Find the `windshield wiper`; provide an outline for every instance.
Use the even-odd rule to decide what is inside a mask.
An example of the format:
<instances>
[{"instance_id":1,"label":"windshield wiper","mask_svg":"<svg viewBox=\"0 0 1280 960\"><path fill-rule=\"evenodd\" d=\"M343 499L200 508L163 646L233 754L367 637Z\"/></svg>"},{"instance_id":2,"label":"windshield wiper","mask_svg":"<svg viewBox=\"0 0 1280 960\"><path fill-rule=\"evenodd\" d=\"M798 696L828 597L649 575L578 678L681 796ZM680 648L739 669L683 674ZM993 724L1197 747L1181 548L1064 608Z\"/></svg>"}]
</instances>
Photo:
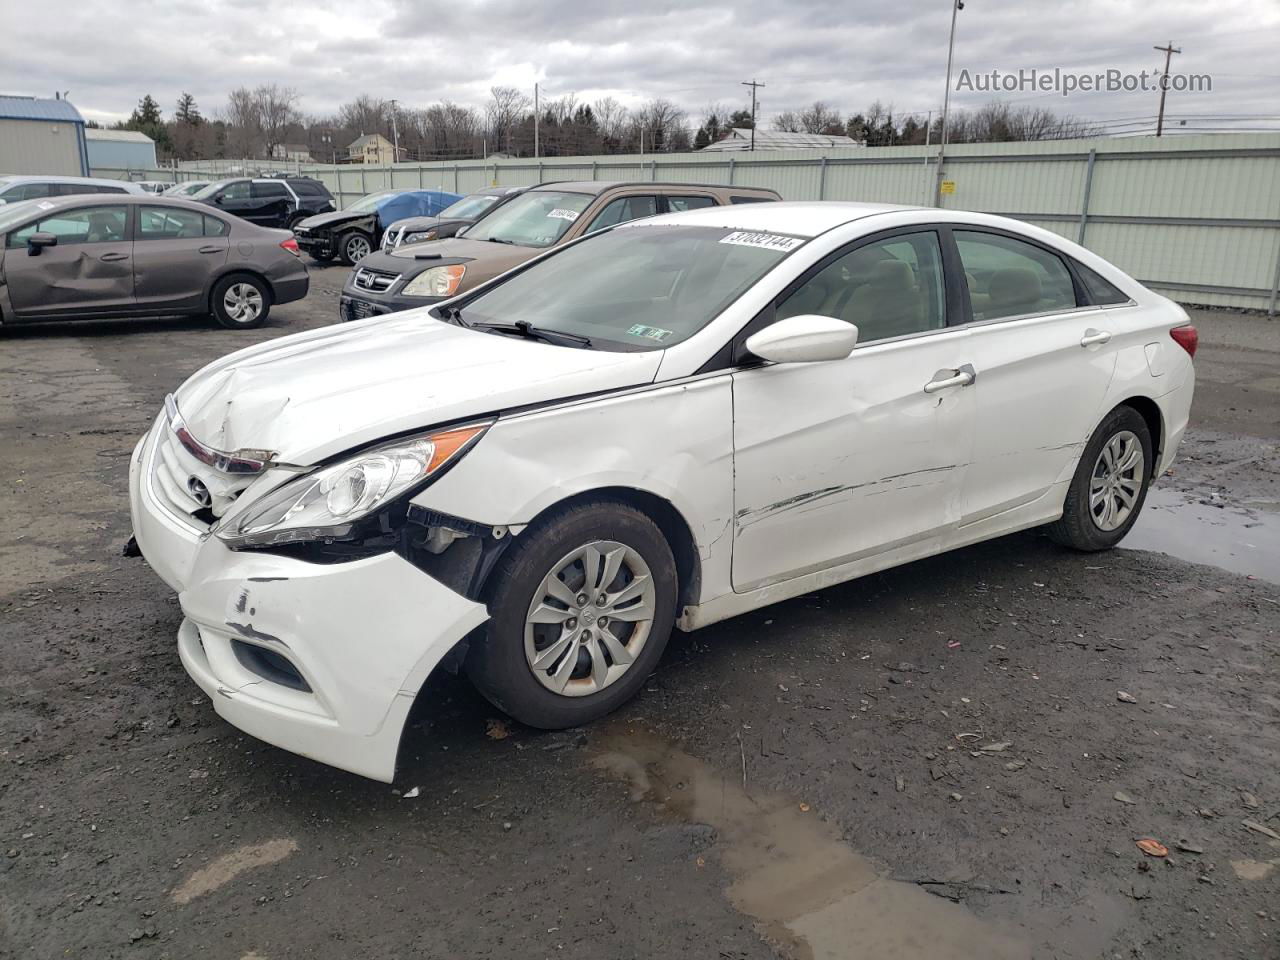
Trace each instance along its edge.
<instances>
[{"instance_id":1,"label":"windshield wiper","mask_svg":"<svg viewBox=\"0 0 1280 960\"><path fill-rule=\"evenodd\" d=\"M480 323L467 325L477 329L491 330L500 334L508 334L558 345L591 348L591 340L587 337L566 332L536 327L527 321L520 320L510 324Z\"/></svg>"},{"instance_id":2,"label":"windshield wiper","mask_svg":"<svg viewBox=\"0 0 1280 960\"><path fill-rule=\"evenodd\" d=\"M441 316L446 322L450 322L462 327L468 327L472 326L462 317L462 307L444 307L438 308Z\"/></svg>"},{"instance_id":3,"label":"windshield wiper","mask_svg":"<svg viewBox=\"0 0 1280 960\"><path fill-rule=\"evenodd\" d=\"M486 238L489 242L512 245L517 245L515 241L507 239L495 237Z\"/></svg>"}]
</instances>

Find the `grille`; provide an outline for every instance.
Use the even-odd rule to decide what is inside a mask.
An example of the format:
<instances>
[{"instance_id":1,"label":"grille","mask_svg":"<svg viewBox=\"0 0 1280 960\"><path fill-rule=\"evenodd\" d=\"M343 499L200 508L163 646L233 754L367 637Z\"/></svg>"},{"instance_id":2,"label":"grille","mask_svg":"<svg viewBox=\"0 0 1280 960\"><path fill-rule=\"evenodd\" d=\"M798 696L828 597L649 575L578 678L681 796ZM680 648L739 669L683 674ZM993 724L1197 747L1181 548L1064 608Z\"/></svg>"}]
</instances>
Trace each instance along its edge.
<instances>
[{"instance_id":1,"label":"grille","mask_svg":"<svg viewBox=\"0 0 1280 960\"><path fill-rule=\"evenodd\" d=\"M353 283L356 288L378 293L386 292L400 279L400 275L392 274L361 267L357 269Z\"/></svg>"},{"instance_id":2,"label":"grille","mask_svg":"<svg viewBox=\"0 0 1280 960\"><path fill-rule=\"evenodd\" d=\"M181 462L178 451L178 442L172 433L161 424L152 464L153 491L157 499L176 516L203 532L211 524L206 518L212 516L208 511L209 504L197 500L190 491L188 485L190 474Z\"/></svg>"}]
</instances>

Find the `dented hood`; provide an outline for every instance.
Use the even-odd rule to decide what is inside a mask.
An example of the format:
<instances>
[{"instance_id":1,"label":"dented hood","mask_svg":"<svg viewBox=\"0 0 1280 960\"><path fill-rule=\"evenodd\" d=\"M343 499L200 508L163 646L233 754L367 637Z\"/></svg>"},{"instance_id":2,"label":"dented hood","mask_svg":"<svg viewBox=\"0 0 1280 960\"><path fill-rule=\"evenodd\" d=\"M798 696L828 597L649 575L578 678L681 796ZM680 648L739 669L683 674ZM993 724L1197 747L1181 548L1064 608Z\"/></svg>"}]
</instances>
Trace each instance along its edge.
<instances>
[{"instance_id":1,"label":"dented hood","mask_svg":"<svg viewBox=\"0 0 1280 960\"><path fill-rule=\"evenodd\" d=\"M243 449L271 450L279 460L309 465L339 452L395 434L536 403L653 382L662 352L614 353L566 347L462 328L430 317L423 309L281 338L230 354L193 375L176 393L177 404L191 433L204 444L228 452Z\"/></svg>"}]
</instances>

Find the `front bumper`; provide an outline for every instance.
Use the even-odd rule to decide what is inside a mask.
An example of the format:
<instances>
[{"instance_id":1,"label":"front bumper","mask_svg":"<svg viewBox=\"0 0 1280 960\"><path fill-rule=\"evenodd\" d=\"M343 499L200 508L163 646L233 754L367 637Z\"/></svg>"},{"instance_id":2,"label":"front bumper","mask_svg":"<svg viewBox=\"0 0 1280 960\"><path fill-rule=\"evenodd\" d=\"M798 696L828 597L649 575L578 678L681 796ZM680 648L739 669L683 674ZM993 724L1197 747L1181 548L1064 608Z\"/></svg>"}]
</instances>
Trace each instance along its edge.
<instances>
[{"instance_id":1,"label":"front bumper","mask_svg":"<svg viewBox=\"0 0 1280 960\"><path fill-rule=\"evenodd\" d=\"M317 259L332 259L337 256L336 238L328 233L314 234L295 231L295 238L300 250Z\"/></svg>"},{"instance_id":2,"label":"front bumper","mask_svg":"<svg viewBox=\"0 0 1280 960\"><path fill-rule=\"evenodd\" d=\"M357 288L349 278L341 294L339 304L339 318L344 322L422 307L429 307L444 301L447 297L407 297L392 293L378 293Z\"/></svg>"},{"instance_id":3,"label":"front bumper","mask_svg":"<svg viewBox=\"0 0 1280 960\"><path fill-rule=\"evenodd\" d=\"M130 463L130 498L135 537L144 557L161 578L178 592L183 617L178 634L179 655L186 671L210 697L217 712L231 724L264 741L341 769L388 782L393 779L401 732L418 690L439 661L464 637L488 618L486 609L444 586L394 553L344 563L318 564L261 552L228 550L218 538L181 519L156 493L150 479L163 420L138 444ZM281 657L304 682L282 683L261 667L261 649L277 664Z\"/></svg>"}]
</instances>

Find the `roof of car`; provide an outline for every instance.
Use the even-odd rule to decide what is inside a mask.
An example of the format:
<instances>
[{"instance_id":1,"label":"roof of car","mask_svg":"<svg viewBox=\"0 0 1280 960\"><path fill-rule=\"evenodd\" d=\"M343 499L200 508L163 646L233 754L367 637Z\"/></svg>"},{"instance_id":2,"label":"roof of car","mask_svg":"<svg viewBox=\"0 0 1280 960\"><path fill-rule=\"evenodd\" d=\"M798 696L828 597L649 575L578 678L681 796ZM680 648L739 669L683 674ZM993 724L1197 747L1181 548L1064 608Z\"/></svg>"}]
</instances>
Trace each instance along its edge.
<instances>
[{"instance_id":1,"label":"roof of car","mask_svg":"<svg viewBox=\"0 0 1280 960\"><path fill-rule=\"evenodd\" d=\"M654 181L646 180L594 181L565 181L541 184L530 188L531 191L544 190L599 194L611 189L621 187L698 188L720 190L734 190L746 195L773 192L767 188L744 187L721 184Z\"/></svg>"},{"instance_id":2,"label":"roof of car","mask_svg":"<svg viewBox=\"0 0 1280 960\"><path fill-rule=\"evenodd\" d=\"M171 206L194 210L207 214L218 214L217 209L201 203L174 196L141 192L118 194L87 194L58 197L38 198L17 202L26 204L39 205L40 210L45 211L61 209L89 204L114 205L124 203ZM12 204L8 209L19 204Z\"/></svg>"},{"instance_id":3,"label":"roof of car","mask_svg":"<svg viewBox=\"0 0 1280 960\"><path fill-rule=\"evenodd\" d=\"M727 227L744 231L778 233L811 237L851 221L874 215L920 209L914 206L876 203L823 201L777 202L735 204L702 208L697 210L646 218L620 225L624 228L640 225L658 225L670 222L692 225Z\"/></svg>"},{"instance_id":4,"label":"roof of car","mask_svg":"<svg viewBox=\"0 0 1280 960\"><path fill-rule=\"evenodd\" d=\"M109 178L85 177L58 175L0 175L0 181L9 184L24 182L55 183L83 183L126 186L130 186L131 182Z\"/></svg>"}]
</instances>

